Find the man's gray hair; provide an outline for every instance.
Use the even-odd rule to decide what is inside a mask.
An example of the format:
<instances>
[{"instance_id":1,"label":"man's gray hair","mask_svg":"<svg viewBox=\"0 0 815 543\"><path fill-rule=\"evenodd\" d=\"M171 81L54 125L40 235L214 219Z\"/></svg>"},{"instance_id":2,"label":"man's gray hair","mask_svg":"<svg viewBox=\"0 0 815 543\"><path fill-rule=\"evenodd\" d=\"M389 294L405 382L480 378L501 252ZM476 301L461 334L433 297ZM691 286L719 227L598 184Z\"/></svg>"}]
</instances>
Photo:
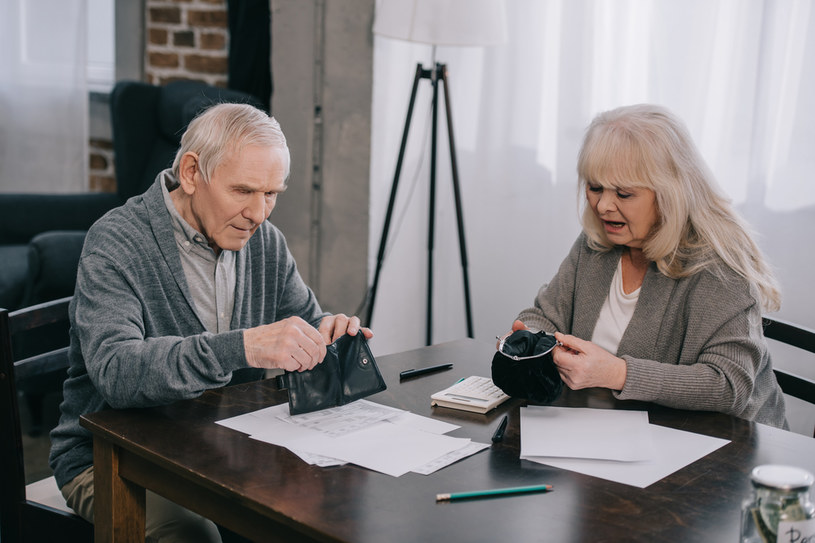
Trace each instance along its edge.
<instances>
[{"instance_id":1,"label":"man's gray hair","mask_svg":"<svg viewBox=\"0 0 815 543\"><path fill-rule=\"evenodd\" d=\"M172 168L174 175L178 177L181 158L187 151L197 154L201 174L205 182L209 182L216 168L231 154L251 145L274 147L285 152L286 160L285 179L290 173L290 156L285 136L276 120L264 112L248 104L222 103L210 107L197 115L190 123L181 139L181 145L176 155Z\"/></svg>"}]
</instances>

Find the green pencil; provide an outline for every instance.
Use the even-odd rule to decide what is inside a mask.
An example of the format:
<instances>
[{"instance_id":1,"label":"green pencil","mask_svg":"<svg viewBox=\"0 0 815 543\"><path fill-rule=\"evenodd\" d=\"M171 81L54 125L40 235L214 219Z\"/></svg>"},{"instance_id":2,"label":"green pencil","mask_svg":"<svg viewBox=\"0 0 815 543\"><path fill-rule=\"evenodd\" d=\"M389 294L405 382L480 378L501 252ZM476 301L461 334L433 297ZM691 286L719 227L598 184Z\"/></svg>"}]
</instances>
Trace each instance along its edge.
<instances>
[{"instance_id":1,"label":"green pencil","mask_svg":"<svg viewBox=\"0 0 815 543\"><path fill-rule=\"evenodd\" d=\"M535 486L514 487L499 489L486 490L456 493L436 494L436 502L445 501L449 501L506 495L515 494L539 492L547 492L553 490L553 485L533 485Z\"/></svg>"}]
</instances>

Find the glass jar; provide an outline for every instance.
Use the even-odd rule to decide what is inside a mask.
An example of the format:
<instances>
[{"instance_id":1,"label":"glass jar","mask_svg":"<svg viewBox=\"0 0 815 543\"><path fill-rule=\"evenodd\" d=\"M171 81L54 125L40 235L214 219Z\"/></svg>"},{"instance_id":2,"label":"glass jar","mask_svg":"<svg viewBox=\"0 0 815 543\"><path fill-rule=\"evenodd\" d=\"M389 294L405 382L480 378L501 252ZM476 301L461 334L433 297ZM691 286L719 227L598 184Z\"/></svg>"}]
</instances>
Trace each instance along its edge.
<instances>
[{"instance_id":1,"label":"glass jar","mask_svg":"<svg viewBox=\"0 0 815 543\"><path fill-rule=\"evenodd\" d=\"M753 469L751 474L752 490L750 498L743 503L741 517L741 543L815 543L815 507L810 500L810 490L815 480L810 472L797 467L778 465L762 465Z\"/></svg>"}]
</instances>

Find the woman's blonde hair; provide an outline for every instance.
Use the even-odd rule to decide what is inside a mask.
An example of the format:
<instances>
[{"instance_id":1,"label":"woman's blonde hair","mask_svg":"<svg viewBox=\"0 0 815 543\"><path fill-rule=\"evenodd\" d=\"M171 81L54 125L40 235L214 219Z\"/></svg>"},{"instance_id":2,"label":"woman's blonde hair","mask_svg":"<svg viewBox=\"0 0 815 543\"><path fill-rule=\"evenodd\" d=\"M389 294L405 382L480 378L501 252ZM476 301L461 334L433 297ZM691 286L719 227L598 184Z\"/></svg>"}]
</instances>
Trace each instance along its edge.
<instances>
[{"instance_id":1,"label":"woman's blonde hair","mask_svg":"<svg viewBox=\"0 0 815 543\"><path fill-rule=\"evenodd\" d=\"M746 224L717 186L713 176L691 138L683 122L665 108L655 105L641 104L619 108L599 114L589 126L579 155L577 168L581 195L585 192L588 183L616 189L645 187L654 191L659 215L658 222L643 245L643 252L648 259L655 262L662 273L674 279L686 277L705 269L715 272L720 260L756 287L761 307L768 312L780 309L780 291L772 272ZM583 199L582 224L590 244L595 250L608 251L614 246L606 235L602 223Z\"/></svg>"},{"instance_id":2,"label":"woman's blonde hair","mask_svg":"<svg viewBox=\"0 0 815 543\"><path fill-rule=\"evenodd\" d=\"M211 106L197 115L190 123L182 137L180 147L175 157L172 168L174 175L178 177L181 158L187 152L197 153L201 174L205 182L209 182L217 167L233 152L240 152L244 147L252 145L273 147L282 150L286 157L285 179L289 177L290 157L286 139L277 121L264 112L248 104L222 103Z\"/></svg>"}]
</instances>

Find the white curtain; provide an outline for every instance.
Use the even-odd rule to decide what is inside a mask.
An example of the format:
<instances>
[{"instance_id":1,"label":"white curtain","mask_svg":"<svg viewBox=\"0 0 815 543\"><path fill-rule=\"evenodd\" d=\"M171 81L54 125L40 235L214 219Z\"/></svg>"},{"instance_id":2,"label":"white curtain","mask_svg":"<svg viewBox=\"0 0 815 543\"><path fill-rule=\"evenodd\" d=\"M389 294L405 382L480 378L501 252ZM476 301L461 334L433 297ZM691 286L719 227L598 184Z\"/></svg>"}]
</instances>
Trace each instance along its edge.
<instances>
[{"instance_id":1,"label":"white curtain","mask_svg":"<svg viewBox=\"0 0 815 543\"><path fill-rule=\"evenodd\" d=\"M86 63L87 19L86 0L3 0L0 4L0 192L77 192L87 189L88 95L86 81Z\"/></svg>"},{"instance_id":2,"label":"white curtain","mask_svg":"<svg viewBox=\"0 0 815 543\"><path fill-rule=\"evenodd\" d=\"M758 233L759 243L775 265L785 293L782 317L815 327L815 296L807 281L815 264L809 237L815 230L815 183L809 178L815 159L815 10L810 0L775 2L771 0L507 0L509 41L503 46L484 48L437 48L435 60L448 64L453 118L462 191L476 338L488 341L507 330L518 311L530 305L539 287L552 277L578 233L575 158L586 126L598 112L628 103L649 102L664 104L684 119L720 183ZM421 81L373 318L376 347L382 353L424 345L427 237L430 83ZM375 36L372 152L370 266L374 266L416 63L431 64L433 48ZM466 336L464 309L448 149L443 137L439 149L433 343Z\"/></svg>"}]
</instances>

